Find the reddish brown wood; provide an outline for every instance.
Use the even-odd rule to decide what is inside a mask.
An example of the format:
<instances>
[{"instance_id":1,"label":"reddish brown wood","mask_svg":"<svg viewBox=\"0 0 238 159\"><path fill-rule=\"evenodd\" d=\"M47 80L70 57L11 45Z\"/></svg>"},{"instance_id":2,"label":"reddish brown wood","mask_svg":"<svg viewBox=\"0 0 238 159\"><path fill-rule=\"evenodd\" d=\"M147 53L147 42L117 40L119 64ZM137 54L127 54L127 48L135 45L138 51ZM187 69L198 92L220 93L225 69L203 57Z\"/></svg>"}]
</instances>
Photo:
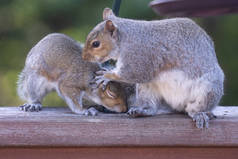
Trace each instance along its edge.
<instances>
[{"instance_id":1,"label":"reddish brown wood","mask_svg":"<svg viewBox=\"0 0 238 159\"><path fill-rule=\"evenodd\" d=\"M104 147L100 148L93 147L95 148L34 148L4 148L0 149L0 159L60 159L74 159L72 158L79 159L110 159L237 159L238 155L238 148L185 148L187 147L179 148L157 147L152 147L148 148L144 147L130 148L129 147L123 148L119 147L107 148Z\"/></svg>"},{"instance_id":2,"label":"reddish brown wood","mask_svg":"<svg viewBox=\"0 0 238 159\"><path fill-rule=\"evenodd\" d=\"M62 147L75 146L79 147L106 146L187 146L191 147L200 146L207 147L211 146L220 147L227 147L232 146L238 147L238 124L237 107L231 107L225 108L219 107L215 112L218 118L210 122L210 128L201 130L196 128L190 118L182 114L157 115L153 117L141 118L130 118L124 114L101 114L95 117L87 117L74 114L68 109L64 108L45 108L40 112L29 113L20 111L16 108L0 108L0 147L13 146L18 147L27 146Z\"/></svg>"},{"instance_id":3,"label":"reddish brown wood","mask_svg":"<svg viewBox=\"0 0 238 159\"><path fill-rule=\"evenodd\" d=\"M179 16L191 16L200 17L209 16L220 15L230 13L237 13L238 11L238 1L236 0L185 0L155 0L150 3L150 6L156 13L160 15Z\"/></svg>"}]
</instances>

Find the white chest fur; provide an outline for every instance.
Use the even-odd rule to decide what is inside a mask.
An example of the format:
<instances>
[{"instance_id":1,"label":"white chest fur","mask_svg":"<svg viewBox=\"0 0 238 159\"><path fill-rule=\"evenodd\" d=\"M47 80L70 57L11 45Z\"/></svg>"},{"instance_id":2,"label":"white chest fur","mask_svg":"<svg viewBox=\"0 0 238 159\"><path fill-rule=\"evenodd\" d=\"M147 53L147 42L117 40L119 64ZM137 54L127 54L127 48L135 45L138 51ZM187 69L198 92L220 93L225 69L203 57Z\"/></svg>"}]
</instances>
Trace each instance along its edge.
<instances>
[{"instance_id":1,"label":"white chest fur","mask_svg":"<svg viewBox=\"0 0 238 159\"><path fill-rule=\"evenodd\" d=\"M200 107L198 103L203 103L204 98L209 90L207 81L205 81L199 78L194 80L195 79L189 79L184 72L178 70L174 70L172 71L168 71L161 73L160 74L156 79L149 83L143 84L139 84L140 91L147 99L151 99L156 105L155 101L159 99L160 100L162 99L172 108L178 111L183 111L185 110L187 106L191 105L191 103L193 104L192 109L196 109L196 107Z\"/></svg>"}]
</instances>

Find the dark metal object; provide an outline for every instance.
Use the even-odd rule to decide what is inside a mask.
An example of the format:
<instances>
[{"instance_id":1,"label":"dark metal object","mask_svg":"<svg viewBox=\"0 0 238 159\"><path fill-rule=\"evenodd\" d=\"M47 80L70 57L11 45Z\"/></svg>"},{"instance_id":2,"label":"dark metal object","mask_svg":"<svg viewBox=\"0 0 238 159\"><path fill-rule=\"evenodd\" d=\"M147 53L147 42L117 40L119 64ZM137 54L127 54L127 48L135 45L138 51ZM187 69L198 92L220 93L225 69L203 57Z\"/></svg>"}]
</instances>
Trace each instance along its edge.
<instances>
[{"instance_id":1,"label":"dark metal object","mask_svg":"<svg viewBox=\"0 0 238 159\"><path fill-rule=\"evenodd\" d=\"M149 4L152 9L158 14L160 15L173 16L186 16L201 17L210 16L221 15L229 13L238 13L238 0L187 0L154 0Z\"/></svg>"},{"instance_id":2,"label":"dark metal object","mask_svg":"<svg viewBox=\"0 0 238 159\"><path fill-rule=\"evenodd\" d=\"M119 15L119 11L121 2L121 0L114 0L114 1L112 8L113 12L117 17ZM102 64L102 67L111 67L112 66L112 62L115 66L115 62L112 61L114 60L109 60L105 62Z\"/></svg>"},{"instance_id":3,"label":"dark metal object","mask_svg":"<svg viewBox=\"0 0 238 159\"><path fill-rule=\"evenodd\" d=\"M113 11L116 16L120 15L119 14L119 12L121 1L121 0L114 0L113 7Z\"/></svg>"}]
</instances>

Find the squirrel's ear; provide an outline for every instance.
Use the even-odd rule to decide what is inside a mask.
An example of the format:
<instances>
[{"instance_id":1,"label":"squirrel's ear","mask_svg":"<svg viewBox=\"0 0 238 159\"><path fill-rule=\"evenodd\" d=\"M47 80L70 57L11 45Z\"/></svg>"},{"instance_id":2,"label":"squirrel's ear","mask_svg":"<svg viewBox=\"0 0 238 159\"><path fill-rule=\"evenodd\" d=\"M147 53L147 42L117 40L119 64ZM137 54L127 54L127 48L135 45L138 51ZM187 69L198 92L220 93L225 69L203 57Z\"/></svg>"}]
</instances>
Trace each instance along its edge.
<instances>
[{"instance_id":1,"label":"squirrel's ear","mask_svg":"<svg viewBox=\"0 0 238 159\"><path fill-rule=\"evenodd\" d=\"M114 15L113 11L109 8L105 8L103 12L103 20L107 20L109 17L114 16Z\"/></svg>"},{"instance_id":2,"label":"squirrel's ear","mask_svg":"<svg viewBox=\"0 0 238 159\"><path fill-rule=\"evenodd\" d=\"M105 29L104 27L105 31L108 31L112 33L114 32L116 28L112 21L111 20L107 20L105 24Z\"/></svg>"},{"instance_id":3,"label":"squirrel's ear","mask_svg":"<svg viewBox=\"0 0 238 159\"><path fill-rule=\"evenodd\" d=\"M116 30L116 27L111 20L107 20L105 24L104 30L111 33L112 36Z\"/></svg>"},{"instance_id":4,"label":"squirrel's ear","mask_svg":"<svg viewBox=\"0 0 238 159\"><path fill-rule=\"evenodd\" d=\"M117 95L113 92L109 90L106 90L107 96L109 96L109 97L114 99L117 98Z\"/></svg>"},{"instance_id":5,"label":"squirrel's ear","mask_svg":"<svg viewBox=\"0 0 238 159\"><path fill-rule=\"evenodd\" d=\"M114 99L117 98L117 94L115 92L119 91L117 89L114 85L108 85L108 89L106 89L106 93L109 97Z\"/></svg>"}]
</instances>

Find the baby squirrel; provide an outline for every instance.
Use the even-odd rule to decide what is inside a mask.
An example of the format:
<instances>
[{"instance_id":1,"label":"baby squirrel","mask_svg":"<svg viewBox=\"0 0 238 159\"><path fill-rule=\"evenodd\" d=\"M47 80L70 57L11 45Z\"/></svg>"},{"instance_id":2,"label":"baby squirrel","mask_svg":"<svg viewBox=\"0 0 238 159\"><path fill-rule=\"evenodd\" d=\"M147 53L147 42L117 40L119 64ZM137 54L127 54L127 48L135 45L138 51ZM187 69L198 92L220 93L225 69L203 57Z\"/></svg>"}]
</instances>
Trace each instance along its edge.
<instances>
[{"instance_id":1,"label":"baby squirrel","mask_svg":"<svg viewBox=\"0 0 238 159\"><path fill-rule=\"evenodd\" d=\"M110 83L103 91L102 86L96 89L90 89L90 82L94 77L96 71L100 70L99 65L88 62L82 61L82 48L79 43L78 43L66 35L57 33L53 33L46 36L31 49L26 59L25 66L22 72L20 73L18 83L18 94L22 99L28 102L20 108L25 111L39 111L42 107L41 103L44 96L55 90L58 94L67 104L74 113L85 115L97 115L97 110L90 108L88 109L83 107L82 99L85 98L105 107L111 111L120 112L127 112L124 90L119 83L115 82Z\"/></svg>"},{"instance_id":2,"label":"baby squirrel","mask_svg":"<svg viewBox=\"0 0 238 159\"><path fill-rule=\"evenodd\" d=\"M110 8L105 8L103 14L103 22L99 23L88 35L82 56L84 60L101 63L110 59L117 60L116 66L113 70L107 71L99 71L96 80L97 83L110 80L136 84L136 102L135 106L129 109L128 114L134 117L141 116L148 116L155 115L161 105L167 105L174 110L181 112L185 112L195 121L198 128L208 127L209 121L213 116L211 111L219 102L223 94L223 90L224 74L218 63L213 42L203 29L198 26L195 22L187 18L179 18L150 21L135 20L116 17Z\"/></svg>"}]
</instances>

